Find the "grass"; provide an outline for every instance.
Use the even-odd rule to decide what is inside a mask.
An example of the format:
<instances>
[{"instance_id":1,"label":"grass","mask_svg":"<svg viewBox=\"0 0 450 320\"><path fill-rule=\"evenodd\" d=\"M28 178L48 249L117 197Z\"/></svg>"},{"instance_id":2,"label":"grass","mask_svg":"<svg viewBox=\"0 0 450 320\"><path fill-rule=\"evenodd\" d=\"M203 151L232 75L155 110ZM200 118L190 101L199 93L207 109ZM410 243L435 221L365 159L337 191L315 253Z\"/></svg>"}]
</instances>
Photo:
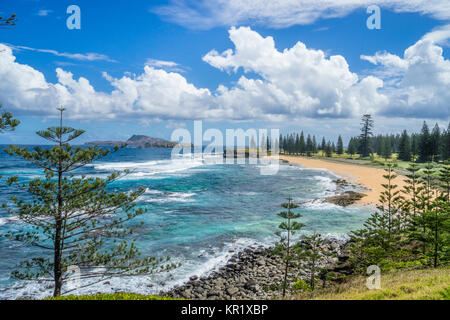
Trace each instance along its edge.
<instances>
[{"instance_id":1,"label":"grass","mask_svg":"<svg viewBox=\"0 0 450 320\"><path fill-rule=\"evenodd\" d=\"M404 300L450 300L450 267L440 267L442 268L432 269L400 271L385 274L381 276L381 289L377 290L369 290L366 286L366 281L367 277L359 276L348 279L345 283L328 288L315 290L313 298L310 293L300 293L293 298L300 300ZM173 298L151 295L143 295L131 293L117 293L113 294L101 294L76 296L72 295L55 298L48 298L45 300L178 300Z\"/></svg>"},{"instance_id":2,"label":"grass","mask_svg":"<svg viewBox=\"0 0 450 320\"><path fill-rule=\"evenodd\" d=\"M172 298L168 297L152 295L145 295L130 293L126 293L120 292L122 293L106 294L83 295L77 296L73 295L57 297L57 298L48 298L45 300L177 300Z\"/></svg>"},{"instance_id":3,"label":"grass","mask_svg":"<svg viewBox=\"0 0 450 320\"><path fill-rule=\"evenodd\" d=\"M312 299L317 300L450 300L450 267L443 268L419 270L399 271L392 273L381 275L381 289L377 290L369 290L366 286L366 277L359 276L352 278L340 285L334 287L323 289L318 289L311 298L311 293L301 293L294 298L301 300L308 300Z\"/></svg>"},{"instance_id":4,"label":"grass","mask_svg":"<svg viewBox=\"0 0 450 320\"><path fill-rule=\"evenodd\" d=\"M319 151L318 153L312 154L310 158L313 158L328 161L367 166L373 167L384 168L385 166L386 160L377 154L373 154L373 158L362 158L357 154L352 156L352 155L345 153L341 155L333 153L331 157L326 157L323 152ZM395 161L397 168L398 173L402 174L406 174L406 169L410 164L411 162L399 160L397 158L398 154L392 154L392 158L386 161ZM441 169L442 165L437 163L433 163L436 169ZM418 163L419 167L423 167L426 165L423 163ZM287 154L285 155L292 156L296 156Z\"/></svg>"}]
</instances>

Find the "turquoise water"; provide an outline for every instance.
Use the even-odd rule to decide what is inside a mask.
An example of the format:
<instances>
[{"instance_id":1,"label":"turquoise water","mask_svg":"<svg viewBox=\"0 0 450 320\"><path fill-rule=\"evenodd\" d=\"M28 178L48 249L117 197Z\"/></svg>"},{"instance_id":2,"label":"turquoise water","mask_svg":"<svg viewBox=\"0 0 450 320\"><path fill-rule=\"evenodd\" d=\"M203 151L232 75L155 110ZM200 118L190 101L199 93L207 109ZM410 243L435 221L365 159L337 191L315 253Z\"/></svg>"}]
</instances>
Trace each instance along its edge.
<instances>
[{"instance_id":1,"label":"turquoise water","mask_svg":"<svg viewBox=\"0 0 450 320\"><path fill-rule=\"evenodd\" d=\"M182 267L170 273L151 277L138 277L110 280L110 284L101 284L84 289L78 293L122 291L126 290L143 293L155 293L188 280L190 276L204 274L223 264L233 253L251 245L269 245L276 240L274 234L280 221L276 215L280 210L279 206L287 196L302 204L299 210L303 215L302 221L306 226L303 232L317 232L343 238L349 231L360 227L370 213L370 208L364 207L343 208L322 202L323 197L335 194L336 185L331 181L336 177L326 170L308 169L282 163L276 175L266 176L260 175L260 165L224 165L221 157L207 159L208 161L186 157L170 160L170 149L135 149L127 148L83 169L80 173L99 176L105 176L115 170L131 169L132 173L122 180L114 184L114 188L120 190L130 190L141 186L146 188L146 192L139 200L139 205L147 208L148 212L136 219L144 222L144 226L136 231L137 243L144 255L171 256L173 260L182 263ZM8 275L22 258L40 254L39 249L28 247L0 238L0 298L16 298L24 295L42 297L50 293L51 289L35 282L14 282ZM0 174L4 176L17 174L25 178L32 178L42 174L35 166L0 153L1 164ZM7 216L6 212L0 212L0 234L14 228L20 227L19 223ZM4 185L0 185L1 203L17 192Z\"/></svg>"}]
</instances>

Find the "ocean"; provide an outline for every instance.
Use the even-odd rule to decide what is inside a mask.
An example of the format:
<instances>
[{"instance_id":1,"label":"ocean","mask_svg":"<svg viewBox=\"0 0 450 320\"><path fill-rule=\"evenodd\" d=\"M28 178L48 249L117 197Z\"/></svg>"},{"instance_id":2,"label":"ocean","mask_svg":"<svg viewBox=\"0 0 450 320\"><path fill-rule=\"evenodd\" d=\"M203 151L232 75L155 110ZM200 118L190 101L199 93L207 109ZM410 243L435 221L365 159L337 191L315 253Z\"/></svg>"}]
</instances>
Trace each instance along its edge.
<instances>
[{"instance_id":1,"label":"ocean","mask_svg":"<svg viewBox=\"0 0 450 320\"><path fill-rule=\"evenodd\" d=\"M316 232L332 237L346 237L350 231L359 228L372 211L370 207L353 206L345 208L322 202L324 198L336 193L335 176L327 170L303 168L281 162L277 175L260 175L260 164L224 164L221 156L204 159L194 159L188 155L172 160L170 149L143 149L125 148L80 170L77 174L104 177L116 170L131 169L130 174L112 186L115 190L125 191L144 186L146 191L137 204L146 208L147 212L135 220L145 224L134 233L143 256L171 256L172 262L181 262L182 266L166 274L112 279L87 288L79 289L76 294L104 292L126 291L149 294L154 294L185 282L193 275L202 276L224 264L233 254L250 246L269 246L277 240L275 233L280 222L277 212L281 211L280 205L289 196L302 205L298 210L303 216L300 221L306 225L302 233ZM40 249L13 242L0 236L0 299L13 299L23 297L43 298L52 294L52 288L39 281L17 281L10 278L10 273L22 259L40 255ZM4 177L18 175L24 180L43 175L42 170L27 162L9 156L2 152L0 156L0 174ZM20 223L0 210L0 234L20 227ZM0 203L10 203L9 198L19 192L4 184L0 184Z\"/></svg>"}]
</instances>

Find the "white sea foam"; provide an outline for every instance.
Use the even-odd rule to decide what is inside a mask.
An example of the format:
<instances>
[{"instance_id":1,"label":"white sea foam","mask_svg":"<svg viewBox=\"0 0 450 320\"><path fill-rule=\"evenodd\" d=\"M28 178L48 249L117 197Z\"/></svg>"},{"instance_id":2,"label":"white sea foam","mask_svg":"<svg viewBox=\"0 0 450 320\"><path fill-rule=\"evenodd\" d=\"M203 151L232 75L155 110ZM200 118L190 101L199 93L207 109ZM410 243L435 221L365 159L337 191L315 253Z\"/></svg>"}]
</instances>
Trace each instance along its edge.
<instances>
[{"instance_id":1,"label":"white sea foam","mask_svg":"<svg viewBox=\"0 0 450 320\"><path fill-rule=\"evenodd\" d=\"M164 192L159 190L151 189L147 188L143 195L138 200L150 203L157 203L180 202L191 202L195 200L189 199L197 194L193 192Z\"/></svg>"},{"instance_id":2,"label":"white sea foam","mask_svg":"<svg viewBox=\"0 0 450 320\"><path fill-rule=\"evenodd\" d=\"M0 227L9 223L17 223L21 221L16 217L1 217L0 220Z\"/></svg>"},{"instance_id":3,"label":"white sea foam","mask_svg":"<svg viewBox=\"0 0 450 320\"><path fill-rule=\"evenodd\" d=\"M306 208L304 209L317 210L339 210L343 208L333 203L324 202L320 199L314 199L316 200L309 201L305 203L303 203L302 207Z\"/></svg>"},{"instance_id":4,"label":"white sea foam","mask_svg":"<svg viewBox=\"0 0 450 320\"><path fill-rule=\"evenodd\" d=\"M189 193L175 192L171 192L169 193L164 193L164 197L162 198L150 198L144 199L145 202L152 203L159 203L178 202L191 202L195 200L191 199L189 199L197 194L193 193Z\"/></svg>"},{"instance_id":5,"label":"white sea foam","mask_svg":"<svg viewBox=\"0 0 450 320\"><path fill-rule=\"evenodd\" d=\"M259 242L248 238L241 238L232 242L224 244L221 246L212 246L206 249L199 250L199 253L203 255L202 259L192 259L181 261L179 257L171 260L175 263L181 262L184 264L179 268L174 270L169 273L164 273L151 276L142 276L108 279L109 284L105 283L106 281L84 288L79 289L71 294L92 294L98 292L108 293L121 292L131 292L143 294L157 294L162 290L169 290L175 286L181 285L187 282L191 276L195 275L200 276L205 276L225 265L231 256L251 246L263 245L267 248L268 244ZM46 283L34 281L22 281L0 291L0 299L14 299L26 297L32 297L37 299L41 299L52 295L52 287ZM80 281L81 286L85 285L87 281ZM97 279L92 279L89 281L94 281Z\"/></svg>"},{"instance_id":6,"label":"white sea foam","mask_svg":"<svg viewBox=\"0 0 450 320\"><path fill-rule=\"evenodd\" d=\"M170 174L185 171L189 169L201 166L205 164L203 160L184 157L175 159L140 162L113 162L93 165L96 170L112 171L123 170L129 170L132 172L124 178L129 179L139 178L161 174Z\"/></svg>"}]
</instances>

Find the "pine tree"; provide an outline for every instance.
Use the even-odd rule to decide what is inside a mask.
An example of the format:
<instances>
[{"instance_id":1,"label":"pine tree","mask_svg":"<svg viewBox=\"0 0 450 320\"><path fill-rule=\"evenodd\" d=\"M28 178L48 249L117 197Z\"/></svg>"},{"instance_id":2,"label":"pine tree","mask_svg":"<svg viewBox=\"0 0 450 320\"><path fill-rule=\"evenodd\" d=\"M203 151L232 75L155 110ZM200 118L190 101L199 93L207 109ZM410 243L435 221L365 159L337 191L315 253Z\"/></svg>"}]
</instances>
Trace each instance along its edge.
<instances>
[{"instance_id":1,"label":"pine tree","mask_svg":"<svg viewBox=\"0 0 450 320\"><path fill-rule=\"evenodd\" d=\"M421 222L423 222L423 231L421 238L424 244L424 253L430 264L435 268L443 262L447 264L450 260L450 212L450 208L447 194L445 189L437 189L442 185L446 186L448 178L446 172L449 168L444 168L444 174L439 174L438 177L440 183L436 184L434 180L435 174L435 169L432 163L428 163L424 171L425 188L424 195L424 200L425 204Z\"/></svg>"},{"instance_id":2,"label":"pine tree","mask_svg":"<svg viewBox=\"0 0 450 320\"><path fill-rule=\"evenodd\" d=\"M389 223L388 228L389 232L393 232L395 228L397 228L400 226L395 222L396 216L400 210L400 204L402 197L400 194L400 190L397 190L398 186L393 182L397 178L397 174L395 174L394 169L397 165L394 163L387 163L385 168L386 174L382 176L386 179L386 184L382 184L385 191L381 192L379 201L380 203L379 210L384 212L388 215L388 219Z\"/></svg>"},{"instance_id":3,"label":"pine tree","mask_svg":"<svg viewBox=\"0 0 450 320\"><path fill-rule=\"evenodd\" d=\"M444 198L446 198L449 203L450 201L450 161L446 161L445 163L439 171L439 186L442 190L442 194Z\"/></svg>"},{"instance_id":4,"label":"pine tree","mask_svg":"<svg viewBox=\"0 0 450 320\"><path fill-rule=\"evenodd\" d=\"M412 134L411 137L411 153L413 158L416 158L419 154L419 136L416 134Z\"/></svg>"},{"instance_id":5,"label":"pine tree","mask_svg":"<svg viewBox=\"0 0 450 320\"><path fill-rule=\"evenodd\" d=\"M406 161L410 161L411 159L411 144L410 139L406 130L405 129L402 133L399 144L399 154L398 156L399 160Z\"/></svg>"},{"instance_id":6,"label":"pine tree","mask_svg":"<svg viewBox=\"0 0 450 320\"><path fill-rule=\"evenodd\" d=\"M431 137L427 123L424 121L421 133L419 140L418 148L419 162L426 162L431 161L431 155L432 151L431 146Z\"/></svg>"},{"instance_id":7,"label":"pine tree","mask_svg":"<svg viewBox=\"0 0 450 320\"><path fill-rule=\"evenodd\" d=\"M299 145L299 152L302 156L303 155L306 153L306 145L303 131L302 131L300 136Z\"/></svg>"},{"instance_id":8,"label":"pine tree","mask_svg":"<svg viewBox=\"0 0 450 320\"><path fill-rule=\"evenodd\" d=\"M35 147L32 152L25 147L11 146L6 150L8 154L31 162L44 170L44 178L35 178L28 182L21 182L17 176L7 179L6 183L30 194L32 201L21 199L19 195L11 197L14 207L2 206L24 224L24 228L5 234L10 239L43 249L43 256L30 258L21 263L11 276L19 280L50 279L54 284L54 297L62 294L63 284L70 279L67 274L69 266L78 266L81 270L80 280L96 279L152 273L169 270L175 266L164 259L152 257L140 259L140 253L133 240L128 240L136 227L129 226L129 221L145 212L143 208L135 208L136 199L143 194L143 189L127 193L108 191L107 187L126 173L115 172L105 179L77 176L77 170L107 155L110 151L95 147L73 147L69 143L83 134L85 131L63 126L62 120L63 109L59 109L61 116L59 125L36 133L41 137L55 144L52 148Z\"/></svg>"},{"instance_id":9,"label":"pine tree","mask_svg":"<svg viewBox=\"0 0 450 320\"><path fill-rule=\"evenodd\" d=\"M321 147L322 155L323 156L326 150L327 145L326 142L325 138L324 136L321 143Z\"/></svg>"},{"instance_id":10,"label":"pine tree","mask_svg":"<svg viewBox=\"0 0 450 320\"><path fill-rule=\"evenodd\" d=\"M374 123L370 114L365 114L367 115L363 115L361 122L362 128L361 127L360 142L360 147L359 151L361 155L361 157L367 157L369 156L371 152L370 147L370 138L373 134L372 130L374 125Z\"/></svg>"},{"instance_id":11,"label":"pine tree","mask_svg":"<svg viewBox=\"0 0 450 320\"><path fill-rule=\"evenodd\" d=\"M284 220L279 226L280 231L276 233L280 238L280 242L276 244L275 253L276 253L282 256L284 263L284 272L282 288L283 292L283 297L285 297L287 286L288 288L288 279L289 267L293 259L292 244L292 238L304 225L296 221L293 221L303 216L301 214L293 212L294 208L295 209L299 207L293 203L292 198L287 199L288 202L281 205L281 206L288 211L282 211L277 215Z\"/></svg>"},{"instance_id":12,"label":"pine tree","mask_svg":"<svg viewBox=\"0 0 450 320\"><path fill-rule=\"evenodd\" d=\"M402 212L407 213L408 217L413 218L417 216L417 212L419 207L418 199L418 195L422 189L421 186L419 171L422 169L413 161L406 169L407 172L405 181L406 183L402 192L406 195L405 200L403 203Z\"/></svg>"},{"instance_id":13,"label":"pine tree","mask_svg":"<svg viewBox=\"0 0 450 320\"><path fill-rule=\"evenodd\" d=\"M311 290L314 290L316 286L316 281L320 279L320 275L326 274L328 270L322 266L327 262L328 257L332 255L330 251L326 247L323 238L318 234L314 233L310 236L305 236L295 247L296 255L301 263L301 267L302 271L306 274Z\"/></svg>"},{"instance_id":14,"label":"pine tree","mask_svg":"<svg viewBox=\"0 0 450 320\"><path fill-rule=\"evenodd\" d=\"M426 219L427 230L428 232L426 236L428 238L427 241L430 245L429 258L432 265L435 268L442 264L447 264L450 260L450 203L447 197L444 193L439 193L436 188L435 191L439 194L434 194L434 198L432 210L427 212Z\"/></svg>"},{"instance_id":15,"label":"pine tree","mask_svg":"<svg viewBox=\"0 0 450 320\"><path fill-rule=\"evenodd\" d=\"M443 133L441 141L440 152L440 158L444 161L449 160L450 158L450 122L447 129L444 133Z\"/></svg>"},{"instance_id":16,"label":"pine tree","mask_svg":"<svg viewBox=\"0 0 450 320\"><path fill-rule=\"evenodd\" d=\"M13 118L13 115L9 112L3 111L0 115L0 133L1 133L5 131L14 131L16 127L20 124L20 121ZM2 105L0 103L0 110L2 109Z\"/></svg>"},{"instance_id":17,"label":"pine tree","mask_svg":"<svg viewBox=\"0 0 450 320\"><path fill-rule=\"evenodd\" d=\"M306 147L306 153L308 157L310 157L312 153L314 148L313 149L313 144L311 138L312 137L308 134L307 138Z\"/></svg>"},{"instance_id":18,"label":"pine tree","mask_svg":"<svg viewBox=\"0 0 450 320\"><path fill-rule=\"evenodd\" d=\"M440 153L441 137L440 129L437 123L436 122L435 126L432 131L430 138L430 155L432 160L434 161L438 161Z\"/></svg>"},{"instance_id":19,"label":"pine tree","mask_svg":"<svg viewBox=\"0 0 450 320\"><path fill-rule=\"evenodd\" d=\"M386 160L391 158L392 154L391 149L391 144L390 139L387 135L382 141L382 149L381 153L382 157Z\"/></svg>"},{"instance_id":20,"label":"pine tree","mask_svg":"<svg viewBox=\"0 0 450 320\"><path fill-rule=\"evenodd\" d=\"M316 154L317 152L317 148L318 150L317 145L317 143L315 135L313 135L313 142L312 140L313 144L313 154Z\"/></svg>"},{"instance_id":21,"label":"pine tree","mask_svg":"<svg viewBox=\"0 0 450 320\"><path fill-rule=\"evenodd\" d=\"M375 264L375 265L382 266L390 261L394 260L401 254L400 250L401 238L401 222L397 213L400 211L402 198L397 186L393 181L398 177L394 172L395 163L387 163L385 168L386 174L383 176L386 182L383 186L384 190L380 195L379 204L376 211L365 222L363 228L351 233L351 237L353 242L351 248L352 254L351 259L354 266L357 270L364 270L367 266Z\"/></svg>"},{"instance_id":22,"label":"pine tree","mask_svg":"<svg viewBox=\"0 0 450 320\"><path fill-rule=\"evenodd\" d=\"M432 211L433 205L433 190L434 168L433 164L429 162L425 167L420 177L421 186L417 195L418 205L418 209L415 216L413 218L413 224L414 228L410 236L414 240L418 241L421 245L422 249L422 255L425 256L427 252L427 243L429 239L427 239L427 217L428 213Z\"/></svg>"},{"instance_id":23,"label":"pine tree","mask_svg":"<svg viewBox=\"0 0 450 320\"><path fill-rule=\"evenodd\" d=\"M296 134L295 143L295 149L294 153L297 154L301 153L302 148L300 144L300 138L298 134Z\"/></svg>"},{"instance_id":24,"label":"pine tree","mask_svg":"<svg viewBox=\"0 0 450 320\"><path fill-rule=\"evenodd\" d=\"M349 142L348 149L348 153L352 156L357 153L356 143L354 138L351 138Z\"/></svg>"},{"instance_id":25,"label":"pine tree","mask_svg":"<svg viewBox=\"0 0 450 320\"><path fill-rule=\"evenodd\" d=\"M326 157L332 157L333 152L331 143L329 140L325 148L325 151Z\"/></svg>"},{"instance_id":26,"label":"pine tree","mask_svg":"<svg viewBox=\"0 0 450 320\"><path fill-rule=\"evenodd\" d=\"M337 154L342 155L344 151L344 148L342 139L341 135L339 135L337 145Z\"/></svg>"}]
</instances>

